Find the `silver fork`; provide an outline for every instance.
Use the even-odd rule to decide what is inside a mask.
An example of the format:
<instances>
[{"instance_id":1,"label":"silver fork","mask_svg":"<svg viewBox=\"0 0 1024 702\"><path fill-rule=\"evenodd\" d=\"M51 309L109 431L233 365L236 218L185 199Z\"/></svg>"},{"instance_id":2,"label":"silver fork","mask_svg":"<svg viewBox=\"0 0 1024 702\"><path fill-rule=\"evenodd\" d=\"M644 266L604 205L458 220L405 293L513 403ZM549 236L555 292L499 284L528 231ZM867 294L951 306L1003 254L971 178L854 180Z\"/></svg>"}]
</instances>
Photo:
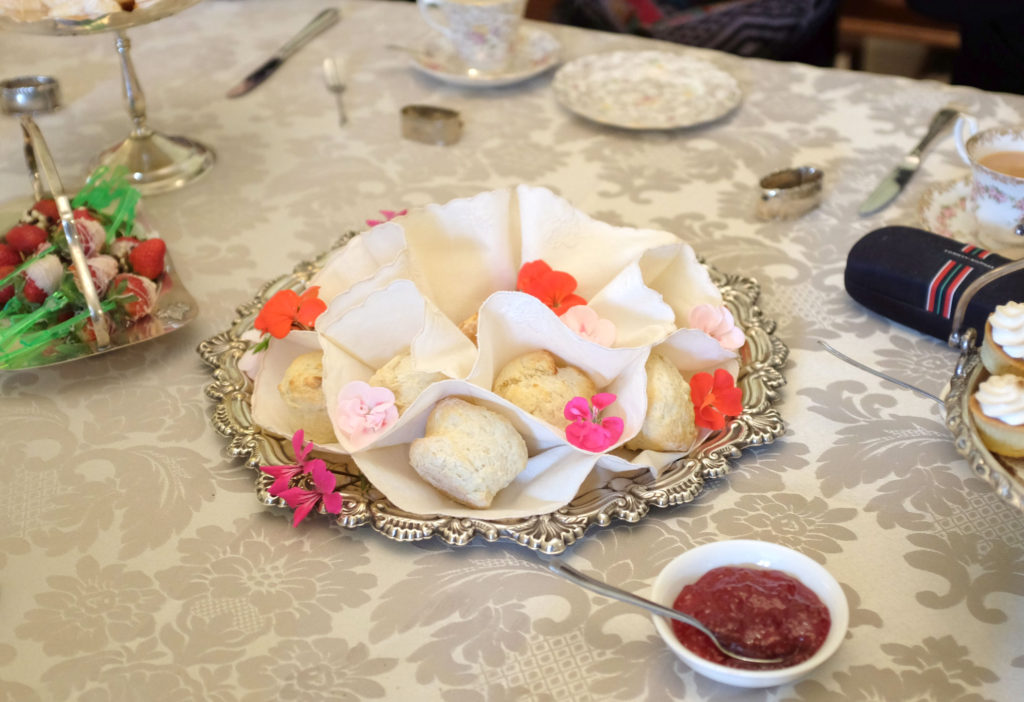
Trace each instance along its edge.
<instances>
[{"instance_id":1,"label":"silver fork","mask_svg":"<svg viewBox=\"0 0 1024 702\"><path fill-rule=\"evenodd\" d=\"M339 125L346 125L347 119L343 101L343 94L346 88L340 77L339 70L337 64L333 58L329 57L324 59L323 64L323 70L326 86L329 91L335 95L339 119Z\"/></svg>"}]
</instances>

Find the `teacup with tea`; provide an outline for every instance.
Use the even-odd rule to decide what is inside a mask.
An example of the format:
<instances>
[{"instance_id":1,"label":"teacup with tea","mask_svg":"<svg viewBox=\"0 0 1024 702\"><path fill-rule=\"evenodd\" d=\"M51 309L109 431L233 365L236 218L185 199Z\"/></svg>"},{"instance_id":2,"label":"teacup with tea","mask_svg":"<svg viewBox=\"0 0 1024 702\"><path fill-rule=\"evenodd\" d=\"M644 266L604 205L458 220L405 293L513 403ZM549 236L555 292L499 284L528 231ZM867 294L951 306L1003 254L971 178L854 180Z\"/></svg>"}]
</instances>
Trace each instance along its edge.
<instances>
[{"instance_id":1,"label":"teacup with tea","mask_svg":"<svg viewBox=\"0 0 1024 702\"><path fill-rule=\"evenodd\" d=\"M520 25L525 11L526 0L417 0L423 18L433 28L448 38L459 56L468 69L483 72L498 72L506 68L512 58Z\"/></svg>"},{"instance_id":2,"label":"teacup with tea","mask_svg":"<svg viewBox=\"0 0 1024 702\"><path fill-rule=\"evenodd\" d=\"M1024 127L996 127L979 131L977 120L969 115L961 115L954 129L956 147L960 156L972 169L971 191L967 204L968 211L974 214L977 225L976 235L979 243L988 248L1012 257L1024 256L1024 237L1017 233L1024 230L1024 195Z\"/></svg>"}]
</instances>

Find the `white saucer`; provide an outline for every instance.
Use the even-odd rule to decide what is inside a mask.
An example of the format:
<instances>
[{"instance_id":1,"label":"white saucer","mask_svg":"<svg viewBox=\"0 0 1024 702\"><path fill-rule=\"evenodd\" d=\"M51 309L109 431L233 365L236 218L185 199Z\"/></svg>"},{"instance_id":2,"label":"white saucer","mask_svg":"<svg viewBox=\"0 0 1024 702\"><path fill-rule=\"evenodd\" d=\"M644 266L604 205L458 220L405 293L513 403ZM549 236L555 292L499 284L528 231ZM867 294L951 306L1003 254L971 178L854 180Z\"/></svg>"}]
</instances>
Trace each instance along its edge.
<instances>
[{"instance_id":1,"label":"white saucer","mask_svg":"<svg viewBox=\"0 0 1024 702\"><path fill-rule=\"evenodd\" d=\"M510 64L501 71L483 72L468 68L461 60L448 40L440 35L433 36L419 49L412 53L412 66L421 72L443 81L457 85L483 87L497 87L518 83L540 74L559 63L561 54L561 45L550 33L530 26L524 26L519 29L516 48Z\"/></svg>"},{"instance_id":2,"label":"white saucer","mask_svg":"<svg viewBox=\"0 0 1024 702\"><path fill-rule=\"evenodd\" d=\"M918 216L924 228L937 234L966 243L975 243L976 222L973 214L968 212L966 208L971 189L970 176L950 181L946 181L930 187L923 194L918 205Z\"/></svg>"},{"instance_id":3,"label":"white saucer","mask_svg":"<svg viewBox=\"0 0 1024 702\"><path fill-rule=\"evenodd\" d=\"M936 233L964 243L972 244L1010 259L1018 259L1024 257L1024 242L1019 237L1011 240L994 241L978 228L974 214L967 210L967 205L971 192L971 177L964 177L956 180L943 182L931 187L924 192L918 206L919 220L924 228Z\"/></svg>"},{"instance_id":4,"label":"white saucer","mask_svg":"<svg viewBox=\"0 0 1024 702\"><path fill-rule=\"evenodd\" d=\"M553 84L556 97L567 109L596 122L629 129L670 129L696 125L722 117L736 107L742 99L742 92L735 78L708 62L680 52L660 51L619 51L585 56L569 62L557 72Z\"/></svg>"}]
</instances>

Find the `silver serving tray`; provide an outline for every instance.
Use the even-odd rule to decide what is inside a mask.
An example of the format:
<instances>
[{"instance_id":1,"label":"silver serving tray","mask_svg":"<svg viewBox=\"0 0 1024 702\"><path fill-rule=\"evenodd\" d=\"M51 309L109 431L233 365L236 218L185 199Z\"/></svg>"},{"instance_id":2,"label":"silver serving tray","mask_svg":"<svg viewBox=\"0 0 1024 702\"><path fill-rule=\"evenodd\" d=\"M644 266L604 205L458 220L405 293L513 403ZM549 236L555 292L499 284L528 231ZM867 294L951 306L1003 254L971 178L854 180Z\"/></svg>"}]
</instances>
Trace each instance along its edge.
<instances>
[{"instance_id":1,"label":"silver serving tray","mask_svg":"<svg viewBox=\"0 0 1024 702\"><path fill-rule=\"evenodd\" d=\"M756 303L761 289L753 279L728 275L707 267L727 305L746 334L747 343L742 350L738 384L743 389L744 413L728 423L724 430L654 479L646 469L617 475L603 485L584 485L570 504L553 512L523 518L495 520L408 513L398 508L370 483L352 461L337 462L337 456L324 456L335 475L344 501L341 514L330 518L340 526L354 528L366 525L396 541L420 541L436 537L453 546L465 545L478 536L487 541L508 540L547 554L562 552L594 526L606 526L617 520L634 523L645 517L653 507L667 507L692 501L702 492L706 481L726 475L746 447L770 444L784 432L784 422L775 407L785 381L782 372L789 349L774 335L775 323L765 318ZM256 491L261 503L288 509L283 500L268 495L273 478L259 470L261 465L293 464L291 438L271 434L254 423L251 414L252 383L238 367L238 359L250 344L239 337L249 329L262 306L276 291L288 288L302 290L335 249L347 243L356 233L348 233L329 251L296 267L293 272L264 286L253 300L237 309L236 318L227 329L200 343L196 351L211 368L213 379L204 389L215 404L211 419L214 428L230 440L226 449L231 456L244 459L247 466L257 470Z\"/></svg>"}]
</instances>

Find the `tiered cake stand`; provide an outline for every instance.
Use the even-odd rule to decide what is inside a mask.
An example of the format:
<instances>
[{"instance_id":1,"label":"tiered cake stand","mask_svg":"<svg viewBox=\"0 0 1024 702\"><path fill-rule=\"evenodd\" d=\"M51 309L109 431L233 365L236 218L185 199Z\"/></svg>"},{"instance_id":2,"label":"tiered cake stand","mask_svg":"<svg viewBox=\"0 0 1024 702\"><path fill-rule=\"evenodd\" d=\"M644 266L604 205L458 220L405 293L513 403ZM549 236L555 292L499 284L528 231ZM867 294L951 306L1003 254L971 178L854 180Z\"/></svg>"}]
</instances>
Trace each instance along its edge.
<instances>
[{"instance_id":1,"label":"tiered cake stand","mask_svg":"<svg viewBox=\"0 0 1024 702\"><path fill-rule=\"evenodd\" d=\"M48 18L24 22L0 15L0 29L25 33L61 36L90 34L107 31L115 32L115 47L120 57L126 106L133 124L131 132L126 139L100 154L97 165L122 166L127 168L138 190L144 194L153 194L177 189L199 177L213 165L216 156L210 148L194 140L180 136L169 136L153 130L147 123L145 99L130 54L131 43L125 33L127 29L164 18L196 4L199 0L162 0L155 4L129 12L116 12L89 19L70 19Z\"/></svg>"}]
</instances>

